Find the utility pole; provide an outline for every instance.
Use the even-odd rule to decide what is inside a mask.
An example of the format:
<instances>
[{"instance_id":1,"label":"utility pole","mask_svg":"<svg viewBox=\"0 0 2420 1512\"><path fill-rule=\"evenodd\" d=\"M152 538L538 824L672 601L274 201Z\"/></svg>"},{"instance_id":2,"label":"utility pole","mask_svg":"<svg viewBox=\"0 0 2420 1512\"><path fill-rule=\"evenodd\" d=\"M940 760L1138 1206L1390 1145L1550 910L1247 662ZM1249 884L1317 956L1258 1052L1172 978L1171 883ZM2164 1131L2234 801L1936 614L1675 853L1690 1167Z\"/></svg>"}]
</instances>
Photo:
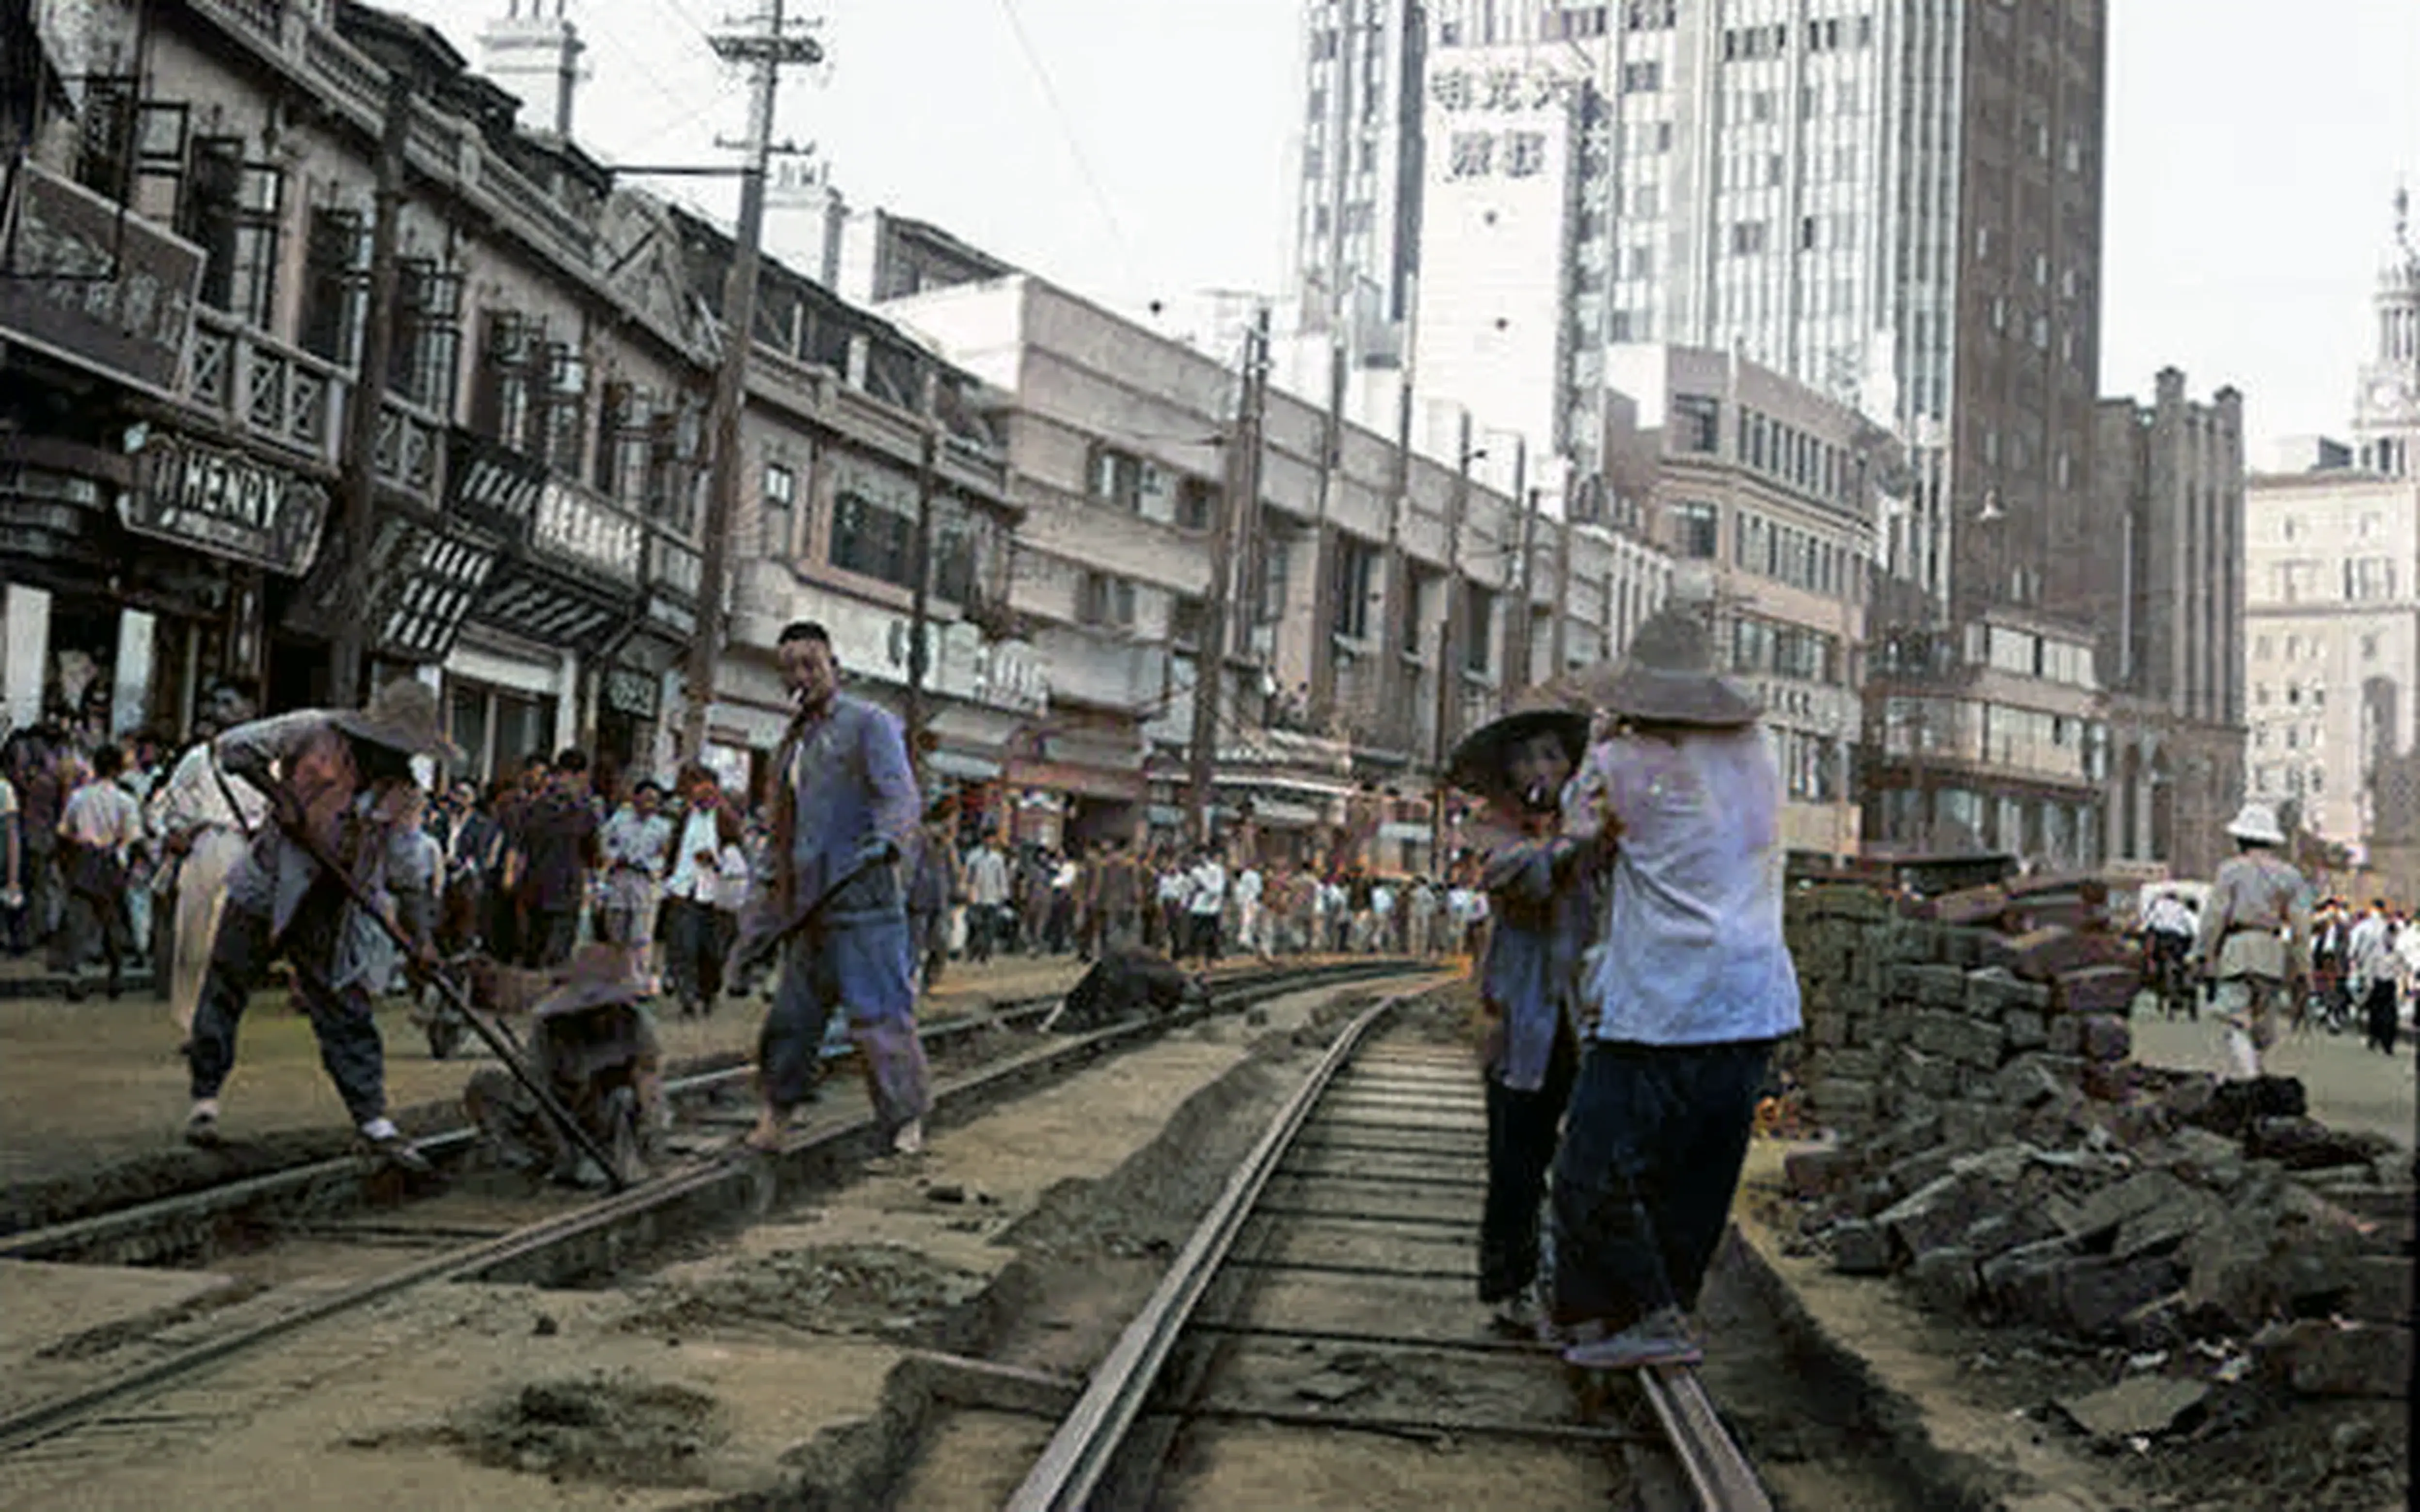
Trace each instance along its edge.
<instances>
[{"instance_id":1,"label":"utility pole","mask_svg":"<svg viewBox=\"0 0 2420 1512\"><path fill-rule=\"evenodd\" d=\"M1516 438L1512 496L1519 514L1515 618L1507 629L1507 666L1502 680L1501 708L1505 710L1531 680L1533 611L1531 603L1537 506L1527 481L1528 463L1526 436Z\"/></svg>"},{"instance_id":2,"label":"utility pole","mask_svg":"<svg viewBox=\"0 0 2420 1512\"><path fill-rule=\"evenodd\" d=\"M373 595L371 554L376 515L378 439L394 347L394 326L399 282L399 219L406 188L406 147L411 107L409 82L399 70L391 74L385 101L375 193L368 294L361 359L349 409L343 537L346 554L329 702L349 707L362 700L373 624L365 609Z\"/></svg>"},{"instance_id":3,"label":"utility pole","mask_svg":"<svg viewBox=\"0 0 2420 1512\"><path fill-rule=\"evenodd\" d=\"M1473 448L1472 418L1466 409L1460 418L1457 479L1448 511L1444 580L1445 614L1439 627L1435 699L1435 794L1433 808L1433 847L1436 863L1444 865L1449 760L1454 745L1460 651L1466 588L1460 563L1463 521L1467 511L1472 464L1481 454Z\"/></svg>"},{"instance_id":4,"label":"utility pole","mask_svg":"<svg viewBox=\"0 0 2420 1512\"><path fill-rule=\"evenodd\" d=\"M1197 652L1189 765L1189 793L1198 841L1206 845L1211 841L1218 713L1223 667L1227 648L1236 527L1244 511L1257 503L1262 468L1262 438L1268 363L1269 311L1264 306L1246 340L1236 424L1227 452L1227 483L1213 522L1211 569L1203 625Z\"/></svg>"},{"instance_id":5,"label":"utility pole","mask_svg":"<svg viewBox=\"0 0 2420 1512\"><path fill-rule=\"evenodd\" d=\"M1396 743L1395 748L1408 755L1414 748L1417 731L1416 700L1404 695L1404 657L1415 646L1411 625L1414 579L1403 543L1403 526L1410 506L1419 301L1416 273L1409 280L1401 382L1399 386L1395 462L1388 527L1384 623L1379 667L1379 717L1375 722L1381 739Z\"/></svg>"},{"instance_id":6,"label":"utility pole","mask_svg":"<svg viewBox=\"0 0 2420 1512\"><path fill-rule=\"evenodd\" d=\"M786 65L811 66L822 60L822 48L811 38L785 31L782 0L771 0L758 31L716 34L709 42L720 58L752 66L752 96L733 261L726 276L722 301L723 345L711 406L713 451L703 549L696 632L685 674L686 691L681 749L690 760L702 756L727 623L733 531L743 477L741 437L765 206L767 173L780 69Z\"/></svg>"},{"instance_id":7,"label":"utility pole","mask_svg":"<svg viewBox=\"0 0 2420 1512\"><path fill-rule=\"evenodd\" d=\"M923 776L923 738L928 720L923 691L930 669L928 649L935 499L941 433L939 416L939 370L928 367L924 374L921 392L922 431L918 498L913 552L914 575L911 601L910 641L908 653L906 718L908 755L920 779Z\"/></svg>"}]
</instances>

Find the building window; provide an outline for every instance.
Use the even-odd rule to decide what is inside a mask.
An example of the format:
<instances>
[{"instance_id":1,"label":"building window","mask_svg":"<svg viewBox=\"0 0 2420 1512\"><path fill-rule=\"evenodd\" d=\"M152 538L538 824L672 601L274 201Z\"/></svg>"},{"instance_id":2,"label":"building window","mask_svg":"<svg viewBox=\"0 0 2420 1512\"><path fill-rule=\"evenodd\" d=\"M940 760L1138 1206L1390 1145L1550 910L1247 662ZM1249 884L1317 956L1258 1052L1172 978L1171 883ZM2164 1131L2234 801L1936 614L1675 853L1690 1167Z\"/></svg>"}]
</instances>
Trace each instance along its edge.
<instances>
[{"instance_id":1,"label":"building window","mask_svg":"<svg viewBox=\"0 0 2420 1512\"><path fill-rule=\"evenodd\" d=\"M645 393L625 382L606 385L600 405L594 482L599 493L629 503L643 499L651 447L654 415Z\"/></svg>"},{"instance_id":2,"label":"building window","mask_svg":"<svg viewBox=\"0 0 2420 1512\"><path fill-rule=\"evenodd\" d=\"M1213 509L1218 494L1218 486L1204 480L1188 477L1180 482L1176 494L1175 523L1183 528L1192 530L1208 530L1211 525Z\"/></svg>"},{"instance_id":3,"label":"building window","mask_svg":"<svg viewBox=\"0 0 2420 1512\"><path fill-rule=\"evenodd\" d=\"M1333 599L1330 630L1334 637L1356 640L1366 640L1370 634L1370 603L1378 558L1377 550L1369 543L1354 537L1340 537L1334 558Z\"/></svg>"},{"instance_id":4,"label":"building window","mask_svg":"<svg viewBox=\"0 0 2420 1512\"><path fill-rule=\"evenodd\" d=\"M833 566L904 587L913 586L913 521L908 514L881 503L851 484L844 484L833 501L829 560Z\"/></svg>"},{"instance_id":5,"label":"building window","mask_svg":"<svg viewBox=\"0 0 2420 1512\"><path fill-rule=\"evenodd\" d=\"M1683 501L1674 505L1672 511L1672 550L1677 557L1693 560L1713 560L1718 552L1719 513L1715 504L1700 501Z\"/></svg>"},{"instance_id":6,"label":"building window","mask_svg":"<svg viewBox=\"0 0 2420 1512\"><path fill-rule=\"evenodd\" d=\"M541 380L528 451L566 475L576 475L586 454L585 421L586 366L582 351L563 342L547 346L538 356Z\"/></svg>"},{"instance_id":7,"label":"building window","mask_svg":"<svg viewBox=\"0 0 2420 1512\"><path fill-rule=\"evenodd\" d=\"M1190 651L1199 651L1207 623L1206 602L1195 595L1178 594L1171 599L1169 625L1169 638L1172 646Z\"/></svg>"},{"instance_id":8,"label":"building window","mask_svg":"<svg viewBox=\"0 0 2420 1512\"><path fill-rule=\"evenodd\" d=\"M1078 613L1079 623L1098 628L1130 629L1135 622L1135 586L1133 581L1108 574L1086 570L1079 580Z\"/></svg>"},{"instance_id":9,"label":"building window","mask_svg":"<svg viewBox=\"0 0 2420 1512\"><path fill-rule=\"evenodd\" d=\"M1718 398L1707 395L1676 394L1671 405L1676 443L1681 450L1693 454L1711 455L1719 451L1721 404Z\"/></svg>"},{"instance_id":10,"label":"building window","mask_svg":"<svg viewBox=\"0 0 2420 1512\"><path fill-rule=\"evenodd\" d=\"M431 258L406 258L399 261L395 339L392 343L387 389L408 401L450 419L455 406L461 315L461 273L441 269Z\"/></svg>"},{"instance_id":11,"label":"building window","mask_svg":"<svg viewBox=\"0 0 2420 1512\"><path fill-rule=\"evenodd\" d=\"M1088 484L1090 497L1111 503L1130 513L1140 513L1145 466L1138 456L1109 447L1096 447L1092 455Z\"/></svg>"},{"instance_id":12,"label":"building window","mask_svg":"<svg viewBox=\"0 0 2420 1512\"><path fill-rule=\"evenodd\" d=\"M202 249L207 258L200 287L201 301L248 325L266 329L271 317L283 208L283 171L272 165L245 162L243 140L231 137L201 137L194 141L192 165L179 204L177 230Z\"/></svg>"},{"instance_id":13,"label":"building window","mask_svg":"<svg viewBox=\"0 0 2420 1512\"><path fill-rule=\"evenodd\" d=\"M487 314L482 353L473 401L472 428L517 451L526 445L535 408L532 371L543 350L542 326L515 311L491 311Z\"/></svg>"},{"instance_id":14,"label":"building window","mask_svg":"<svg viewBox=\"0 0 2420 1512\"><path fill-rule=\"evenodd\" d=\"M357 211L323 207L313 209L308 234L300 344L309 352L339 366L353 366L366 309L369 240L367 229Z\"/></svg>"},{"instance_id":15,"label":"building window","mask_svg":"<svg viewBox=\"0 0 2420 1512\"><path fill-rule=\"evenodd\" d=\"M1621 72L1621 91L1624 94L1654 93L1660 91L1661 82L1660 62L1652 60L1624 63Z\"/></svg>"},{"instance_id":16,"label":"building window","mask_svg":"<svg viewBox=\"0 0 2420 1512\"><path fill-rule=\"evenodd\" d=\"M2363 634L2359 640L2359 651L2361 659L2366 662L2375 661L2378 656L2378 637L2374 634Z\"/></svg>"},{"instance_id":17,"label":"building window","mask_svg":"<svg viewBox=\"0 0 2420 1512\"><path fill-rule=\"evenodd\" d=\"M2370 557L2345 561L2342 570L2344 595L2348 600L2362 601L2394 598L2396 591L2395 565L2391 558Z\"/></svg>"},{"instance_id":18,"label":"building window","mask_svg":"<svg viewBox=\"0 0 2420 1512\"><path fill-rule=\"evenodd\" d=\"M1466 596L1463 668L1469 673L1484 676L1492 667L1496 596L1492 591L1479 584L1466 582L1463 586Z\"/></svg>"},{"instance_id":19,"label":"building window","mask_svg":"<svg viewBox=\"0 0 2420 1512\"><path fill-rule=\"evenodd\" d=\"M1732 224L1730 240L1731 253L1735 255L1751 255L1765 252L1767 243L1767 227L1764 222L1740 222Z\"/></svg>"},{"instance_id":20,"label":"building window","mask_svg":"<svg viewBox=\"0 0 2420 1512\"><path fill-rule=\"evenodd\" d=\"M764 467L760 501L762 526L761 549L768 557L787 557L795 548L796 501L796 473L788 465L769 462Z\"/></svg>"}]
</instances>

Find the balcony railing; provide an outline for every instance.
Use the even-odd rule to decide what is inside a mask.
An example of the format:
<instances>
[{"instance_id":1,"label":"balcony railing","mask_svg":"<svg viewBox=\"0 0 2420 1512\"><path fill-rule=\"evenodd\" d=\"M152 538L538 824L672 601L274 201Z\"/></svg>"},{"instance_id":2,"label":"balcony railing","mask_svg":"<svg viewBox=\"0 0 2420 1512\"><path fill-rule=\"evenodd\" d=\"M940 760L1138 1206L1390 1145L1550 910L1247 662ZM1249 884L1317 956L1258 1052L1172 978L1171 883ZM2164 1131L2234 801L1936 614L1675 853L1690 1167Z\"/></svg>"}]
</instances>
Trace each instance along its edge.
<instances>
[{"instance_id":1,"label":"balcony railing","mask_svg":"<svg viewBox=\"0 0 2420 1512\"><path fill-rule=\"evenodd\" d=\"M444 432L443 423L433 414L406 406L389 395L381 408L373 459L375 474L380 483L406 494L429 510L439 509L442 499L442 464Z\"/></svg>"},{"instance_id":2,"label":"balcony railing","mask_svg":"<svg viewBox=\"0 0 2420 1512\"><path fill-rule=\"evenodd\" d=\"M186 395L233 433L244 434L295 450L333 466L339 460L346 378L334 364L277 342L211 309L197 309Z\"/></svg>"}]
</instances>

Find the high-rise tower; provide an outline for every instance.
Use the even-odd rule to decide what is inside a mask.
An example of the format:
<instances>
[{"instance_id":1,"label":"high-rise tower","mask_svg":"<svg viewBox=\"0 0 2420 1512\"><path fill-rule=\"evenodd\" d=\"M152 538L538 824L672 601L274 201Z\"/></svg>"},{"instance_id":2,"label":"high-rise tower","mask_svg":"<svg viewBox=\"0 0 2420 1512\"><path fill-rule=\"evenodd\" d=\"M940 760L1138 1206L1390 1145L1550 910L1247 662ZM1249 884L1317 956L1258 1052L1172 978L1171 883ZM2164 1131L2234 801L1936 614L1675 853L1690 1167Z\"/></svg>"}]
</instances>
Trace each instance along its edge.
<instances>
[{"instance_id":1,"label":"high-rise tower","mask_svg":"<svg viewBox=\"0 0 2420 1512\"><path fill-rule=\"evenodd\" d=\"M2397 478L2420 471L2420 254L2412 238L2409 191L2397 190L2393 238L2382 264L2374 301L2376 316L2374 354L2362 364L2353 411L2358 467Z\"/></svg>"}]
</instances>

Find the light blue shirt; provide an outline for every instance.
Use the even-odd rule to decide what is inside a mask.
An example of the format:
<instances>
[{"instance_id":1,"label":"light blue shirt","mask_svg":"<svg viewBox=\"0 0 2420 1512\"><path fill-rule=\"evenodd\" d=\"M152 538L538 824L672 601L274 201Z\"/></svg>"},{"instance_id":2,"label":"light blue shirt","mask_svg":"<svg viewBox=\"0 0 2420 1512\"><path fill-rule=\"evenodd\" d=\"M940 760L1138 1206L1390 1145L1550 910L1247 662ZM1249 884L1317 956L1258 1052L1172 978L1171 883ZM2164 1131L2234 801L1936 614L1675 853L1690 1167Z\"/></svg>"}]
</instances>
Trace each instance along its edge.
<instances>
[{"instance_id":1,"label":"light blue shirt","mask_svg":"<svg viewBox=\"0 0 2420 1512\"><path fill-rule=\"evenodd\" d=\"M1801 1023L1798 982L1783 933L1784 857L1778 831L1782 787L1776 762L1761 730L1689 731L1673 739L1622 733L1593 748L1573 783L1575 799L1596 791L1619 831L1604 930L1588 976L1589 992L1597 1004L1596 1039L1657 1045L1686 1045L1771 1040L1797 1031Z\"/></svg>"}]
</instances>

